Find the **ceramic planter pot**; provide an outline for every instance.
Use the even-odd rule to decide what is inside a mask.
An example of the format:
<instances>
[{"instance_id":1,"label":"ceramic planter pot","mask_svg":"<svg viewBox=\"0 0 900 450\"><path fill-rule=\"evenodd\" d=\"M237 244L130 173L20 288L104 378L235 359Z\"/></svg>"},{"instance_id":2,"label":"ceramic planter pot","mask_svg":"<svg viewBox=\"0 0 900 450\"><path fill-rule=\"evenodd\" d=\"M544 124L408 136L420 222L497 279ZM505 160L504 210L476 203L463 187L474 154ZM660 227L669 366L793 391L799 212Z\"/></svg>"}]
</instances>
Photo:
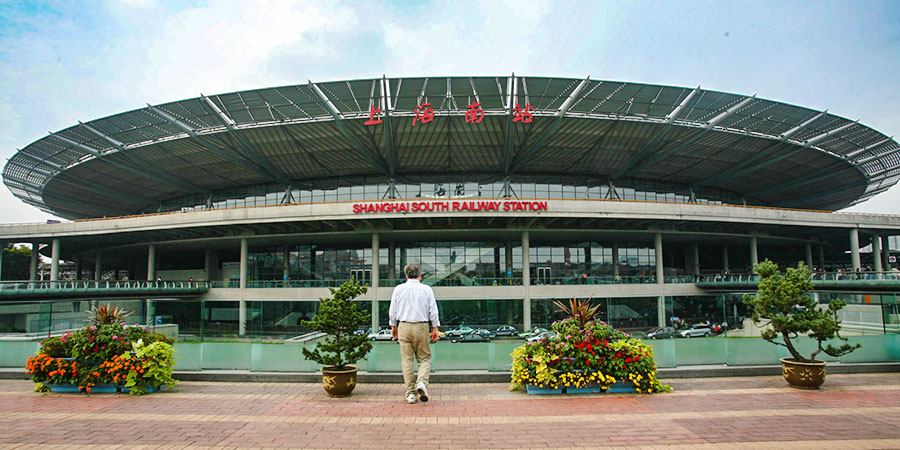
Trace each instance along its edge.
<instances>
[{"instance_id":1,"label":"ceramic planter pot","mask_svg":"<svg viewBox=\"0 0 900 450\"><path fill-rule=\"evenodd\" d=\"M346 366L340 370L336 366L322 367L323 387L328 395L334 397L345 397L349 396L356 386L358 368L353 366Z\"/></svg>"},{"instance_id":2,"label":"ceramic planter pot","mask_svg":"<svg viewBox=\"0 0 900 450\"><path fill-rule=\"evenodd\" d=\"M790 358L781 358L782 368L782 372L785 379L791 387L810 390L818 389L823 384L826 373L826 363L823 361L817 361L809 363L797 362Z\"/></svg>"}]
</instances>

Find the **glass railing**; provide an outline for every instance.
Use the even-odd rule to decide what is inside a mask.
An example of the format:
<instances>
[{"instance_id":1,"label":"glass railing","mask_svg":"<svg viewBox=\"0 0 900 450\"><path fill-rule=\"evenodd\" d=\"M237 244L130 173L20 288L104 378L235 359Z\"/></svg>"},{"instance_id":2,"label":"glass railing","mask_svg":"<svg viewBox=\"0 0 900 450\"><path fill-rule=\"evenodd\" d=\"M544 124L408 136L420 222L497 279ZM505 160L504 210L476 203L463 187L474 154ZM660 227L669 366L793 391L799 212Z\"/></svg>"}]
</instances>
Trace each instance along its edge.
<instances>
[{"instance_id":1,"label":"glass railing","mask_svg":"<svg viewBox=\"0 0 900 450\"><path fill-rule=\"evenodd\" d=\"M845 281L900 281L900 272L895 271L883 272L869 272L871 271L859 272L847 271L845 272L816 272L811 276L812 281L826 282ZM758 274L730 274L726 275L718 274L702 275L696 279L698 283L755 283L759 281Z\"/></svg>"},{"instance_id":2,"label":"glass railing","mask_svg":"<svg viewBox=\"0 0 900 450\"><path fill-rule=\"evenodd\" d=\"M44 280L42 281L6 281L0 282L0 295L5 294L51 291L69 291L73 292L84 291L103 291L114 290L118 291L137 290L146 291L151 290L207 290L210 286L210 282L183 280L176 281L168 280L151 281L129 280L70 280L50 281Z\"/></svg>"},{"instance_id":3,"label":"glass railing","mask_svg":"<svg viewBox=\"0 0 900 450\"><path fill-rule=\"evenodd\" d=\"M588 285L613 284L637 284L656 283L656 276L621 276L603 275L601 276L589 276L583 277L579 276L573 277L545 277L533 278L531 281L533 286L548 285L577 285L581 284Z\"/></svg>"}]
</instances>

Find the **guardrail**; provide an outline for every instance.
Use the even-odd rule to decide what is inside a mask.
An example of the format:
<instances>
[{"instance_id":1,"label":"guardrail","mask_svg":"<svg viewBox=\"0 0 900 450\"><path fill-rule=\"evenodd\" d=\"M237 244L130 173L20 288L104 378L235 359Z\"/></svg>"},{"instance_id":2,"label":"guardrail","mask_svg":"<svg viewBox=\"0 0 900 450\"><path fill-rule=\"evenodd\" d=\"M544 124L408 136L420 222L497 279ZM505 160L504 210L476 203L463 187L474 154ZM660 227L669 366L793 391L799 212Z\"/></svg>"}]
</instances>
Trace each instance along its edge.
<instances>
[{"instance_id":1,"label":"guardrail","mask_svg":"<svg viewBox=\"0 0 900 450\"><path fill-rule=\"evenodd\" d=\"M814 281L900 281L900 272L893 271L883 272L819 272L812 274L811 279ZM697 283L746 283L750 282L755 283L759 281L759 276L756 274L730 274L728 275L716 274L714 275L706 275L695 278Z\"/></svg>"},{"instance_id":2,"label":"guardrail","mask_svg":"<svg viewBox=\"0 0 900 450\"><path fill-rule=\"evenodd\" d=\"M0 298L8 299L13 298L32 298L36 299L61 297L72 298L132 295L140 297L162 295L195 294L203 293L209 290L211 284L206 281L179 281L101 280L68 280L50 281L6 281L0 282Z\"/></svg>"}]
</instances>

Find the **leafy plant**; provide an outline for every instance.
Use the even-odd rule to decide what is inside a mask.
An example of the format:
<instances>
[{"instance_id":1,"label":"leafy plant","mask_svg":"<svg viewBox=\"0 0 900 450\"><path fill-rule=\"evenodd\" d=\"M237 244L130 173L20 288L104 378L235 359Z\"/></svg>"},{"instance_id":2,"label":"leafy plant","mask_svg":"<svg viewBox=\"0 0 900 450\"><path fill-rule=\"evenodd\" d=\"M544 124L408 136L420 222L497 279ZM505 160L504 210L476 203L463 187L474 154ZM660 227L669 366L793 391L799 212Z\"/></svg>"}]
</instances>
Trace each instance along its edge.
<instances>
[{"instance_id":1,"label":"leafy plant","mask_svg":"<svg viewBox=\"0 0 900 450\"><path fill-rule=\"evenodd\" d=\"M88 316L85 320L91 325L98 326L123 323L124 319L134 313L134 311L130 311L111 305L106 304L106 305L95 306L87 311Z\"/></svg>"},{"instance_id":2,"label":"leafy plant","mask_svg":"<svg viewBox=\"0 0 900 450\"><path fill-rule=\"evenodd\" d=\"M352 279L342 284L339 288L329 288L332 298L320 298L320 305L317 314L309 321L302 321L301 326L330 335L321 342L317 342L315 350L303 349L304 357L320 364L341 369L365 357L373 347L367 336L353 334L356 330L368 324L371 319L371 313L358 309L358 304L352 302L353 299L367 292L367 287L359 284L356 280Z\"/></svg>"},{"instance_id":3,"label":"leafy plant","mask_svg":"<svg viewBox=\"0 0 900 450\"><path fill-rule=\"evenodd\" d=\"M588 323L592 323L595 319L598 311L601 305L591 306L591 298L585 299L571 298L567 304L561 301L554 301L554 305L556 305L558 310L577 320L581 328L584 328Z\"/></svg>"},{"instance_id":4,"label":"leafy plant","mask_svg":"<svg viewBox=\"0 0 900 450\"><path fill-rule=\"evenodd\" d=\"M839 333L841 326L836 313L847 305L844 300L831 300L826 308L820 308L817 302L806 294L813 289L809 269L801 262L794 268L787 268L783 276L775 263L767 259L754 266L754 270L759 274L758 295L744 295L744 303L751 307L753 321L763 329L762 334L763 339L786 348L797 362L813 362L818 354L822 352L837 358L853 351L861 345L851 345ZM791 340L805 334L817 341L817 349L807 358L800 354ZM830 345L823 346L824 341L836 339L844 342L839 346Z\"/></svg>"},{"instance_id":5,"label":"leafy plant","mask_svg":"<svg viewBox=\"0 0 900 450\"><path fill-rule=\"evenodd\" d=\"M175 351L172 345L166 342L158 341L146 344L142 340L132 343L133 352L128 352L121 355L120 360L122 365L128 368L125 379L125 387L130 388L130 395L140 395L146 393L147 386L159 387L164 386L172 387L178 382L172 378L174 362L174 355Z\"/></svg>"}]
</instances>

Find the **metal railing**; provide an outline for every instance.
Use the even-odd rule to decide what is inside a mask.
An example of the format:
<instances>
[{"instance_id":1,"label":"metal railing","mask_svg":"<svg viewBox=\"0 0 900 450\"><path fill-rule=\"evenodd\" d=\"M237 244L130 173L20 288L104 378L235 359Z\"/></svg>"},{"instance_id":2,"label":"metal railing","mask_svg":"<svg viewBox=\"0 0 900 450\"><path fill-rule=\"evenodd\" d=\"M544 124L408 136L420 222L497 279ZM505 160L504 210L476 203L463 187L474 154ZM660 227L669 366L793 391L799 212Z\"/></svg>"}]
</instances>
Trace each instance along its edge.
<instances>
[{"instance_id":1,"label":"metal railing","mask_svg":"<svg viewBox=\"0 0 900 450\"><path fill-rule=\"evenodd\" d=\"M842 281L900 281L900 272L893 271L885 272L849 272L821 272L813 273L811 277L812 281L825 281L829 282ZM698 283L755 283L759 281L759 276L756 274L731 274L727 275L719 274L711 274L695 278Z\"/></svg>"},{"instance_id":2,"label":"metal railing","mask_svg":"<svg viewBox=\"0 0 900 450\"><path fill-rule=\"evenodd\" d=\"M164 290L205 290L210 287L210 283L206 281L171 281L109 280L65 280L53 281L44 280L40 281L0 281L0 294L40 292L51 292L66 291L70 292L93 291L120 291L139 290L143 291Z\"/></svg>"}]
</instances>

